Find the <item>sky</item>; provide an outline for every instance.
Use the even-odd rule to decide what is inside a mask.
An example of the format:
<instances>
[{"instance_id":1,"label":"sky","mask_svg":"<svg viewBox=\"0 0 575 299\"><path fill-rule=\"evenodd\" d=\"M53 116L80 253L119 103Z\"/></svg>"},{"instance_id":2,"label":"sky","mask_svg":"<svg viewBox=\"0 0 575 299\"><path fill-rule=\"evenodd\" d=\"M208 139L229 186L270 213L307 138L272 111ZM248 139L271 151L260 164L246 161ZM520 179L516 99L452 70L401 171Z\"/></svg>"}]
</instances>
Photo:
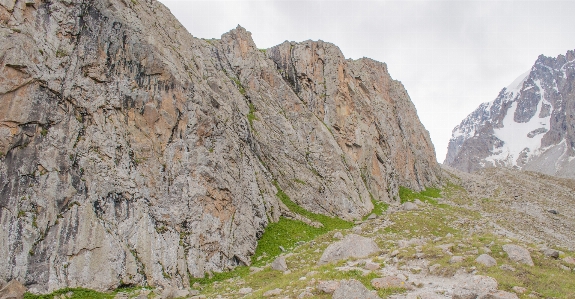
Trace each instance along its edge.
<instances>
[{"instance_id":1,"label":"sky","mask_svg":"<svg viewBox=\"0 0 575 299\"><path fill-rule=\"evenodd\" d=\"M499 0L468 1L422 0L362 0L349 1L317 0L299 1L251 0L161 0L193 36L201 38L217 38L239 25L250 31L258 48L268 48L286 41L322 40L337 45L346 57L354 59L366 57L387 63L391 77L403 83L417 109L420 120L429 132L435 147L438 161L443 163L453 128L482 103L494 100L501 89L530 69L539 55L555 57L575 48L575 37L572 26L575 13L575 1L533 0L529 1Z\"/></svg>"}]
</instances>

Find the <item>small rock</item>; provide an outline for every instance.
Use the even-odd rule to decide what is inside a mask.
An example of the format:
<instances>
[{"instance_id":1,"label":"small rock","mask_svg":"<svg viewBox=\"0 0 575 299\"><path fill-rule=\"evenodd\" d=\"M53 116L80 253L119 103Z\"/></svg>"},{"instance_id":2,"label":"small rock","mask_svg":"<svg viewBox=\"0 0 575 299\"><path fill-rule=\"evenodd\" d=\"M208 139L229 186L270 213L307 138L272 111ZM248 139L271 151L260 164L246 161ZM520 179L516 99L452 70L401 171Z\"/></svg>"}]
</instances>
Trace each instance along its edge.
<instances>
[{"instance_id":1,"label":"small rock","mask_svg":"<svg viewBox=\"0 0 575 299\"><path fill-rule=\"evenodd\" d=\"M450 233L449 233L448 234L447 233L445 237L447 238L450 238L454 236Z\"/></svg>"},{"instance_id":2,"label":"small rock","mask_svg":"<svg viewBox=\"0 0 575 299\"><path fill-rule=\"evenodd\" d=\"M566 271L570 271L571 269L568 267L563 265L559 265L559 268Z\"/></svg>"},{"instance_id":3,"label":"small rock","mask_svg":"<svg viewBox=\"0 0 575 299\"><path fill-rule=\"evenodd\" d=\"M503 246L503 250L507 253L510 259L516 262L525 264L531 266L535 265L534 264L528 250L520 246L512 244L507 244Z\"/></svg>"},{"instance_id":4,"label":"small rock","mask_svg":"<svg viewBox=\"0 0 575 299\"><path fill-rule=\"evenodd\" d=\"M371 281L371 285L375 288L377 289L388 288L405 288L405 282L399 278L398 277L390 276L380 278L376 278Z\"/></svg>"},{"instance_id":5,"label":"small rock","mask_svg":"<svg viewBox=\"0 0 575 299\"><path fill-rule=\"evenodd\" d=\"M364 258L372 254L379 252L379 248L375 242L371 239L354 234L349 234L342 240L334 243L328 246L322 255L318 263L319 265L348 258L352 257L357 258Z\"/></svg>"},{"instance_id":6,"label":"small rock","mask_svg":"<svg viewBox=\"0 0 575 299\"><path fill-rule=\"evenodd\" d=\"M259 272L263 270L263 268L255 267L250 267L249 269L250 273L253 273L251 274Z\"/></svg>"},{"instance_id":7,"label":"small rock","mask_svg":"<svg viewBox=\"0 0 575 299\"><path fill-rule=\"evenodd\" d=\"M274 260L271 265L271 268L274 270L280 271L284 272L288 270L288 268L286 263L285 256L280 256Z\"/></svg>"},{"instance_id":8,"label":"small rock","mask_svg":"<svg viewBox=\"0 0 575 299\"><path fill-rule=\"evenodd\" d=\"M285 252L286 251L284 247L283 246L279 246L279 249L283 252Z\"/></svg>"},{"instance_id":9,"label":"small rock","mask_svg":"<svg viewBox=\"0 0 575 299\"><path fill-rule=\"evenodd\" d=\"M277 289L270 290L265 292L263 295L265 297L277 296L281 294L283 291L282 289L276 288Z\"/></svg>"},{"instance_id":10,"label":"small rock","mask_svg":"<svg viewBox=\"0 0 575 299\"><path fill-rule=\"evenodd\" d=\"M322 291L322 292L331 294L332 293L340 286L340 282L339 281L335 281L332 280L328 281L320 281L318 284L318 290Z\"/></svg>"},{"instance_id":11,"label":"small rock","mask_svg":"<svg viewBox=\"0 0 575 299\"><path fill-rule=\"evenodd\" d=\"M380 267L380 265L369 261L365 263L364 267L365 269L373 271L379 269Z\"/></svg>"},{"instance_id":12,"label":"small rock","mask_svg":"<svg viewBox=\"0 0 575 299\"><path fill-rule=\"evenodd\" d=\"M352 232L356 234L361 234L362 230L362 228L358 226L354 226L356 227L353 227Z\"/></svg>"},{"instance_id":13,"label":"small rock","mask_svg":"<svg viewBox=\"0 0 575 299\"><path fill-rule=\"evenodd\" d=\"M507 271L511 271L513 272L517 270L513 267L507 264L504 264L500 266L500 269Z\"/></svg>"},{"instance_id":14,"label":"small rock","mask_svg":"<svg viewBox=\"0 0 575 299\"><path fill-rule=\"evenodd\" d=\"M423 203L421 200L417 199L415 199L414 202L416 205L422 205Z\"/></svg>"},{"instance_id":15,"label":"small rock","mask_svg":"<svg viewBox=\"0 0 575 299\"><path fill-rule=\"evenodd\" d=\"M574 265L575 265L575 258L571 257L567 257L563 258L563 261L569 264Z\"/></svg>"},{"instance_id":16,"label":"small rock","mask_svg":"<svg viewBox=\"0 0 575 299\"><path fill-rule=\"evenodd\" d=\"M356 280L353 279L349 280L343 280L340 282L340 286L333 294L333 299L354 299L358 298L367 299L381 299L375 292L371 292L360 282Z\"/></svg>"},{"instance_id":17,"label":"small rock","mask_svg":"<svg viewBox=\"0 0 575 299\"><path fill-rule=\"evenodd\" d=\"M518 286L514 286L512 289L515 293L520 294L524 294L527 290L526 288Z\"/></svg>"},{"instance_id":18,"label":"small rock","mask_svg":"<svg viewBox=\"0 0 575 299\"><path fill-rule=\"evenodd\" d=\"M186 297L190 295L190 291L185 289L177 289L179 290L174 290L172 294L173 298L179 298Z\"/></svg>"},{"instance_id":19,"label":"small rock","mask_svg":"<svg viewBox=\"0 0 575 299\"><path fill-rule=\"evenodd\" d=\"M449 263L458 263L463 262L465 258L462 256L452 256L450 259Z\"/></svg>"},{"instance_id":20,"label":"small rock","mask_svg":"<svg viewBox=\"0 0 575 299\"><path fill-rule=\"evenodd\" d=\"M399 254L399 250L395 250L389 255L392 257L394 257L398 255Z\"/></svg>"},{"instance_id":21,"label":"small rock","mask_svg":"<svg viewBox=\"0 0 575 299\"><path fill-rule=\"evenodd\" d=\"M435 273L441 266L440 264L435 264L429 267L429 272L431 273Z\"/></svg>"},{"instance_id":22,"label":"small rock","mask_svg":"<svg viewBox=\"0 0 575 299\"><path fill-rule=\"evenodd\" d=\"M191 286L195 289L199 289L201 286L201 284L197 282L196 282Z\"/></svg>"},{"instance_id":23,"label":"small rock","mask_svg":"<svg viewBox=\"0 0 575 299\"><path fill-rule=\"evenodd\" d=\"M402 204L402 209L406 211L418 210L418 206L414 203L410 202L406 202Z\"/></svg>"},{"instance_id":24,"label":"small rock","mask_svg":"<svg viewBox=\"0 0 575 299\"><path fill-rule=\"evenodd\" d=\"M559 251L558 251L554 249L545 249L542 251L545 256L548 257L555 259L558 259L559 257Z\"/></svg>"},{"instance_id":25,"label":"small rock","mask_svg":"<svg viewBox=\"0 0 575 299\"><path fill-rule=\"evenodd\" d=\"M342 233L340 232L336 232L333 237L335 239L342 239L343 237Z\"/></svg>"},{"instance_id":26,"label":"small rock","mask_svg":"<svg viewBox=\"0 0 575 299\"><path fill-rule=\"evenodd\" d=\"M19 299L23 298L23 297L26 292L26 287L16 280L12 280L6 284L0 291L0 298L5 299Z\"/></svg>"},{"instance_id":27,"label":"small rock","mask_svg":"<svg viewBox=\"0 0 575 299\"><path fill-rule=\"evenodd\" d=\"M558 213L556 210L552 209L548 210L548 212L552 214L557 215Z\"/></svg>"},{"instance_id":28,"label":"small rock","mask_svg":"<svg viewBox=\"0 0 575 299\"><path fill-rule=\"evenodd\" d=\"M494 291L489 293L482 296L476 297L479 299L519 299L519 298L516 294L504 291L498 290L500 291Z\"/></svg>"},{"instance_id":29,"label":"small rock","mask_svg":"<svg viewBox=\"0 0 575 299\"><path fill-rule=\"evenodd\" d=\"M403 281L407 281L407 277L404 275L400 273L400 275L399 273L396 277L402 280Z\"/></svg>"},{"instance_id":30,"label":"small rock","mask_svg":"<svg viewBox=\"0 0 575 299\"><path fill-rule=\"evenodd\" d=\"M307 291L303 291L305 292L300 293L297 298L299 299L306 298L312 298L314 296L311 292Z\"/></svg>"},{"instance_id":31,"label":"small rock","mask_svg":"<svg viewBox=\"0 0 575 299\"><path fill-rule=\"evenodd\" d=\"M367 219L370 220L376 219L377 215L373 213L370 215L369 215Z\"/></svg>"},{"instance_id":32,"label":"small rock","mask_svg":"<svg viewBox=\"0 0 575 299\"><path fill-rule=\"evenodd\" d=\"M245 295L253 292L253 289L248 287L246 288L242 288L237 292L240 294Z\"/></svg>"},{"instance_id":33,"label":"small rock","mask_svg":"<svg viewBox=\"0 0 575 299\"><path fill-rule=\"evenodd\" d=\"M489 267L496 266L497 264L496 260L494 258L487 254L483 254L478 257L477 257L475 261L487 267Z\"/></svg>"}]
</instances>

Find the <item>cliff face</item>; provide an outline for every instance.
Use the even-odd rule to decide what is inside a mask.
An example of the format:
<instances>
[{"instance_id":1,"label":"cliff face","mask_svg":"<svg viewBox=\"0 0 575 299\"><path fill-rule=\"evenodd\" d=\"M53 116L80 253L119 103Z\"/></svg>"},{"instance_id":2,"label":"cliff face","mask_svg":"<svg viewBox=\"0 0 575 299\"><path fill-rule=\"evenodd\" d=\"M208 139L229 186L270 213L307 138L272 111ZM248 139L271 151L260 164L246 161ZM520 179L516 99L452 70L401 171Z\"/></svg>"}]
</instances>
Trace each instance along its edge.
<instances>
[{"instance_id":1,"label":"cliff face","mask_svg":"<svg viewBox=\"0 0 575 299\"><path fill-rule=\"evenodd\" d=\"M220 40L203 40L192 37L163 5L154 0L106 0L82 1L0 0L0 244L0 280L21 279L32 291L46 292L65 287L86 287L100 290L114 288L121 284L188 285L188 278L249 263L258 241L269 221L277 221L280 216L295 217L275 196L274 180L296 203L309 210L352 220L372 211L371 195L377 200L393 201L400 185L418 189L437 183L440 172L427 131L422 126L403 86L390 77L384 64L368 59L346 60L336 46L324 42L285 43L263 52L257 49L248 31L239 27L223 35Z\"/></svg>"},{"instance_id":2,"label":"cliff face","mask_svg":"<svg viewBox=\"0 0 575 299\"><path fill-rule=\"evenodd\" d=\"M528 73L522 75L509 86L503 89L495 100L481 105L455 128L449 144L448 152L444 163L460 170L471 172L484 167L502 166L540 172L552 175L575 178L575 94L574 90L575 80L575 51L569 51L564 55L560 55L556 58L551 58L541 55Z\"/></svg>"}]
</instances>

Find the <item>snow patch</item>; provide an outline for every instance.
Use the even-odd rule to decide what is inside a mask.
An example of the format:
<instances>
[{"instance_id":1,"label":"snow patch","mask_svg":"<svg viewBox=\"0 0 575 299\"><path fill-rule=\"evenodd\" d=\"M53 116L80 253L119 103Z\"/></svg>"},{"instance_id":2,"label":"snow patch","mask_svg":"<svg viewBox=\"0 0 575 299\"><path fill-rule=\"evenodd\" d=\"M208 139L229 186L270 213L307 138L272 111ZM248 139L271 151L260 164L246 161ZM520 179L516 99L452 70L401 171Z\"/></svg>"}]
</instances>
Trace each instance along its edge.
<instances>
[{"instance_id":1,"label":"snow patch","mask_svg":"<svg viewBox=\"0 0 575 299\"><path fill-rule=\"evenodd\" d=\"M510 85L506 87L506 91L509 93L513 93L515 96L520 91L523 86L523 83L528 79L531 72L531 69L521 75L513 81Z\"/></svg>"}]
</instances>

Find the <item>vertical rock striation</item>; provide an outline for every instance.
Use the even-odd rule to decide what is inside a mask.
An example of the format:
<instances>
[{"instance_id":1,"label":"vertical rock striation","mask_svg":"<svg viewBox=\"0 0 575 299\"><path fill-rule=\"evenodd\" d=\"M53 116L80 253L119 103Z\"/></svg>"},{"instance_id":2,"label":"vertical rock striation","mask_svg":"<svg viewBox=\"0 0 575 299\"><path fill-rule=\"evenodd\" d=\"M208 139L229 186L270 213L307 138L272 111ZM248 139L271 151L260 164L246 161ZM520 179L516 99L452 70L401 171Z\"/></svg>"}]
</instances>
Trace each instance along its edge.
<instances>
[{"instance_id":1,"label":"vertical rock striation","mask_svg":"<svg viewBox=\"0 0 575 299\"><path fill-rule=\"evenodd\" d=\"M324 42L285 43L263 52L257 49L249 32L239 26L216 40L194 39L162 4L154 0L60 0L1 0L0 5L0 244L0 280L20 279L34 292L47 292L66 287L85 287L100 290L115 288L121 284L187 286L189 276L198 276L248 263L268 222L294 216L275 196L274 180L295 202L308 210L352 220L367 214L372 208L371 197L392 202L401 184L418 190L438 182L439 172L432 145L402 84L390 78L385 65L369 59L346 60L336 46Z\"/></svg>"},{"instance_id":2,"label":"vertical rock striation","mask_svg":"<svg viewBox=\"0 0 575 299\"><path fill-rule=\"evenodd\" d=\"M575 178L575 95L574 91L575 77L575 51L569 51L564 55L559 55L556 59L540 55L531 70L522 75L509 86L503 89L495 100L481 105L454 128L447 155L444 163L460 170L471 172L484 167L502 166L541 172L546 174Z\"/></svg>"}]
</instances>

